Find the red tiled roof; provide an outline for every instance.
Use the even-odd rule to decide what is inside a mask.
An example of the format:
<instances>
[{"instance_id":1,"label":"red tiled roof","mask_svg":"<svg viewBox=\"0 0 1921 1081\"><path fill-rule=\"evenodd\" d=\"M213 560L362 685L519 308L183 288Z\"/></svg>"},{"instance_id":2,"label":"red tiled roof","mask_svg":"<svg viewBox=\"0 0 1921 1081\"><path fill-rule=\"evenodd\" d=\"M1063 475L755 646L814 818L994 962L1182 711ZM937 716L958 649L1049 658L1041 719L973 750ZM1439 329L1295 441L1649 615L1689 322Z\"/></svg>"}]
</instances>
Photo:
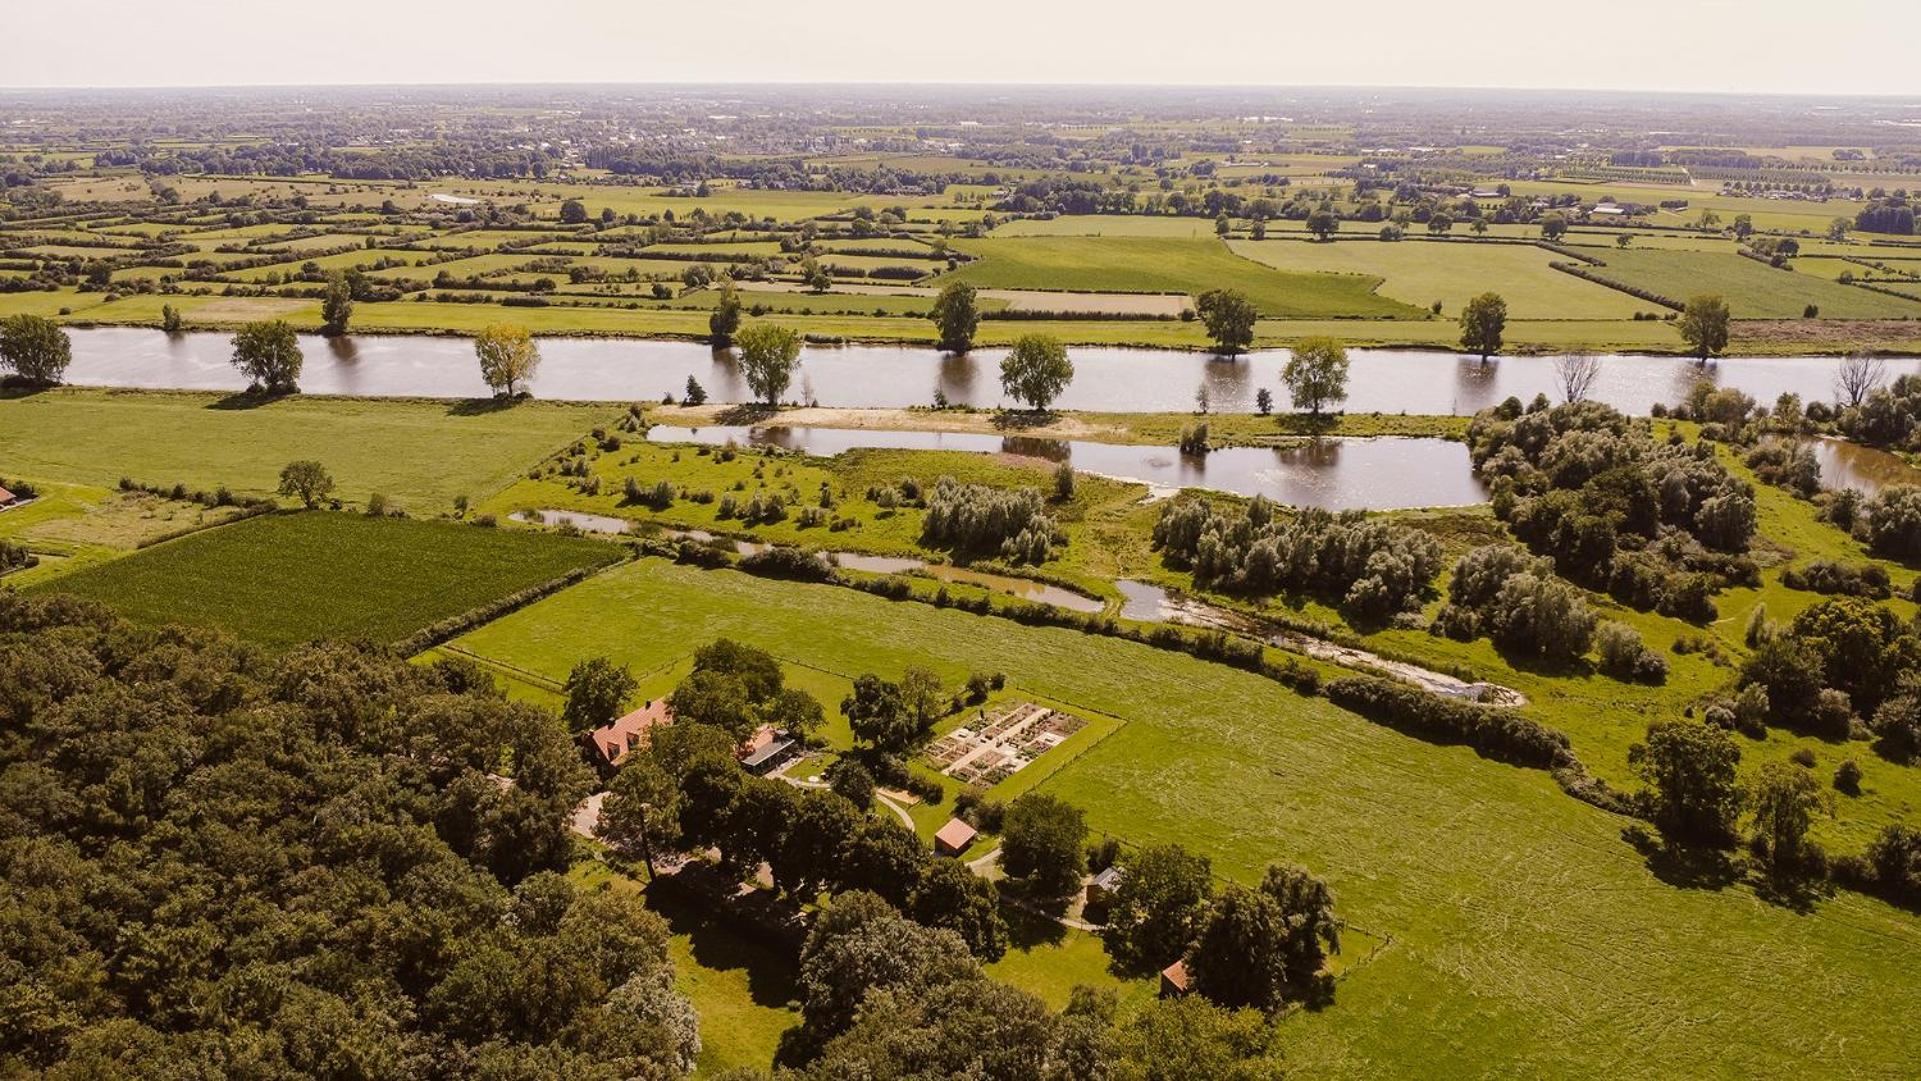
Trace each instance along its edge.
<instances>
[{"instance_id":1,"label":"red tiled roof","mask_svg":"<svg viewBox=\"0 0 1921 1081\"><path fill-rule=\"evenodd\" d=\"M1177 960L1164 968L1160 974L1164 987L1180 993L1186 993L1189 988L1189 977L1183 960Z\"/></svg>"},{"instance_id":2,"label":"red tiled roof","mask_svg":"<svg viewBox=\"0 0 1921 1081\"><path fill-rule=\"evenodd\" d=\"M649 729L657 725L671 724L674 716L664 697L649 703L590 733L592 744L603 760L611 764L617 764L635 749L647 746Z\"/></svg>"},{"instance_id":3,"label":"red tiled roof","mask_svg":"<svg viewBox=\"0 0 1921 1081\"><path fill-rule=\"evenodd\" d=\"M0 487L0 506L12 502L17 498L14 494L3 487Z\"/></svg>"},{"instance_id":4,"label":"red tiled roof","mask_svg":"<svg viewBox=\"0 0 1921 1081\"><path fill-rule=\"evenodd\" d=\"M977 834L976 829L964 821L957 818L951 818L935 835L936 842L946 849L957 852L966 848L974 839Z\"/></svg>"}]
</instances>

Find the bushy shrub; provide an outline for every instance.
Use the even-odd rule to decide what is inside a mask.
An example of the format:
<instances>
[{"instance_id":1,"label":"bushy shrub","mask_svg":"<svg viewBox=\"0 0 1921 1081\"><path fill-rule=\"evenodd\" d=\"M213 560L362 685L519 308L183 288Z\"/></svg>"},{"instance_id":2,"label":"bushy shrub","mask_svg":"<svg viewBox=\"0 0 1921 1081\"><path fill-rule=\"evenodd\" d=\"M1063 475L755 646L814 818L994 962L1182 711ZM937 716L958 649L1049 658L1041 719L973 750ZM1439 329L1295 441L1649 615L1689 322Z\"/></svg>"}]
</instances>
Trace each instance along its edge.
<instances>
[{"instance_id":1,"label":"bushy shrub","mask_svg":"<svg viewBox=\"0 0 1921 1081\"><path fill-rule=\"evenodd\" d=\"M1053 520L1045 514L1041 494L1033 488L1005 489L956 482L952 477L942 477L929 495L923 525L923 541L972 554L995 552L1011 562L1040 564L1046 560L1053 545L1065 542Z\"/></svg>"},{"instance_id":2,"label":"bushy shrub","mask_svg":"<svg viewBox=\"0 0 1921 1081\"><path fill-rule=\"evenodd\" d=\"M1668 672L1667 662L1660 654L1646 647L1639 633L1624 623L1609 620L1599 626L1594 638L1601 670L1619 679L1650 683L1664 683Z\"/></svg>"},{"instance_id":3,"label":"bushy shrub","mask_svg":"<svg viewBox=\"0 0 1921 1081\"><path fill-rule=\"evenodd\" d=\"M1892 594L1892 583L1884 566L1872 563L1851 564L1830 560L1816 560L1800 568L1790 567L1783 571L1781 581L1790 588L1832 595L1845 595L1884 599Z\"/></svg>"},{"instance_id":4,"label":"bushy shrub","mask_svg":"<svg viewBox=\"0 0 1921 1081\"><path fill-rule=\"evenodd\" d=\"M1491 707L1436 695L1386 678L1359 676L1335 680L1324 688L1327 699L1377 722L1435 742L1466 744L1487 757L1513 764L1548 769L1570 766L1575 762L1566 736L1507 708Z\"/></svg>"},{"instance_id":5,"label":"bushy shrub","mask_svg":"<svg viewBox=\"0 0 1921 1081\"><path fill-rule=\"evenodd\" d=\"M1153 532L1154 547L1192 568L1197 585L1258 595L1284 591L1309 592L1342 604L1359 617L1381 618L1414 606L1441 568L1441 547L1431 534L1352 512L1337 515L1321 510L1304 510L1288 518L1278 515L1272 503L1257 496L1237 516L1220 510L1211 502L1198 498L1180 498L1164 506Z\"/></svg>"}]
</instances>

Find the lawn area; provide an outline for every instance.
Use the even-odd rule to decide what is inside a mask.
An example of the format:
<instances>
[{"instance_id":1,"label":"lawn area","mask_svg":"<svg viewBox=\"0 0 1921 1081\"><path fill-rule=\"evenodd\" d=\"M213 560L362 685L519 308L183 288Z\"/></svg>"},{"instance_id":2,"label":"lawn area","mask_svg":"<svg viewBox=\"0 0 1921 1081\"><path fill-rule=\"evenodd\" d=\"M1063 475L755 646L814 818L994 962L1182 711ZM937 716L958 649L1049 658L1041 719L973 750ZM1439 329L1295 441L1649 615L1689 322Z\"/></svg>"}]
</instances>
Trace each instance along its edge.
<instances>
[{"instance_id":1,"label":"lawn area","mask_svg":"<svg viewBox=\"0 0 1921 1081\"><path fill-rule=\"evenodd\" d=\"M9 473L42 480L112 487L125 475L144 483L185 485L210 490L224 483L239 494L269 495L277 488L280 469L294 459L317 458L333 472L341 498L358 502L379 491L415 514L440 513L460 494L478 500L504 486L532 462L617 415L610 407L527 402L508 409L476 408L470 403L291 397L252 408L224 408L220 395L63 388L39 393L0 395L0 459Z\"/></svg>"},{"instance_id":2,"label":"lawn area","mask_svg":"<svg viewBox=\"0 0 1921 1081\"><path fill-rule=\"evenodd\" d=\"M1808 305L1816 305L1823 319L1921 318L1921 303L1839 284L1814 274L1787 271L1735 254L1722 252L1627 250L1601 253L1607 265L1587 267L1592 274L1682 301L1697 293L1716 292L1726 297L1734 319L1799 318Z\"/></svg>"},{"instance_id":3,"label":"lawn area","mask_svg":"<svg viewBox=\"0 0 1921 1081\"><path fill-rule=\"evenodd\" d=\"M1471 296L1490 291L1503 295L1512 319L1630 319L1638 311L1659 311L1657 306L1597 284L1549 269L1548 262L1563 257L1532 245L1462 241L1435 242L1412 240L1391 243L1374 240L1338 240L1330 244L1301 240L1232 241L1229 246L1238 254L1284 271L1356 274L1382 278L1378 294L1419 307L1441 302L1445 316L1456 319Z\"/></svg>"},{"instance_id":4,"label":"lawn area","mask_svg":"<svg viewBox=\"0 0 1921 1081\"><path fill-rule=\"evenodd\" d=\"M622 555L620 548L598 541L403 519L376 519L345 513L309 512L263 516L150 547L137 554L70 574L45 587L100 600L134 621L152 624L183 623L221 628L271 649L283 649L317 637L395 642L432 624L581 569L612 563Z\"/></svg>"},{"instance_id":5,"label":"lawn area","mask_svg":"<svg viewBox=\"0 0 1921 1081\"><path fill-rule=\"evenodd\" d=\"M893 677L909 664L929 664L950 681L976 669L1005 671L1013 685L1128 722L1040 786L1086 808L1092 826L1135 844L1177 840L1208 853L1220 872L1246 883L1271 859L1296 860L1328 878L1343 916L1388 945L1344 980L1333 1008L1293 1017L1282 1026L1294 1061L1314 1076L1781 1076L1901 1075L1921 1048L1904 1006L1921 994L1921 976L1907 960L1921 944L1921 922L1852 893L1820 901L1804 913L1765 902L1743 885L1667 881L1619 837L1625 821L1565 796L1547 776L1408 738L1254 676L1143 646L880 599L839 588L778 583L645 560L597 577L461 637L457 647L558 679L582 656L603 651L640 671L679 659L694 645L724 634L770 649L786 661L850 675L871 670ZM1782 985L1819 992L1779 995Z\"/></svg>"},{"instance_id":6,"label":"lawn area","mask_svg":"<svg viewBox=\"0 0 1921 1081\"><path fill-rule=\"evenodd\" d=\"M1232 288L1244 292L1265 315L1296 318L1338 317L1419 318L1424 314L1410 306L1374 294L1378 279L1366 276L1284 272L1236 255L1220 240L1155 237L1032 237L955 242L957 249L979 258L939 279L995 288L1089 291L1199 293L1212 288Z\"/></svg>"}]
</instances>

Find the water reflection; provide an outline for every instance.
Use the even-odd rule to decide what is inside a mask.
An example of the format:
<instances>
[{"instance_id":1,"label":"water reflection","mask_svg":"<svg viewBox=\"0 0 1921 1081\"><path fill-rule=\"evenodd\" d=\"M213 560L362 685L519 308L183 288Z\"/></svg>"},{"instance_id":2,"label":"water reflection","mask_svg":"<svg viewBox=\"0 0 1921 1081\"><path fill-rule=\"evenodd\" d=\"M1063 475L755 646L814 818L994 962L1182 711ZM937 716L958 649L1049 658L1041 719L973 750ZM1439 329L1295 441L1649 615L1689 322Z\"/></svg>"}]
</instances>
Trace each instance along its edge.
<instances>
[{"instance_id":1,"label":"water reflection","mask_svg":"<svg viewBox=\"0 0 1921 1081\"><path fill-rule=\"evenodd\" d=\"M826 457L865 447L1008 454L1071 463L1076 469L1165 489L1202 488L1247 496L1262 495L1286 504L1337 510L1457 506L1483 502L1487 497L1486 488L1473 474L1465 445L1434 438L1330 439L1273 447L1225 448L1203 456L1185 455L1173 448L969 433L773 426L713 426L696 429L656 424L648 433L650 441L771 446Z\"/></svg>"},{"instance_id":2,"label":"water reflection","mask_svg":"<svg viewBox=\"0 0 1921 1081\"><path fill-rule=\"evenodd\" d=\"M1291 408L1279 375L1286 351L1264 351L1229 359L1179 351L1080 346L1072 350L1077 376L1056 405L1066 409L1125 412L1192 410L1198 388L1206 386L1212 410L1251 413L1258 390L1270 389L1277 408ZM834 407L904 407L930 404L938 390L952 404L990 408L1008 404L997 380L1002 350L983 350L957 357L914 346L808 346L789 398ZM541 340L544 362L531 387L537 396L556 399L627 401L680 397L690 376L701 382L711 402L734 403L751 399L732 353L694 342L573 338ZM1483 365L1476 357L1413 350L1352 350L1348 412L1471 414L1510 397L1559 396L1552 357L1503 357ZM300 382L308 393L444 397L485 396L470 338L417 336L356 336L331 339L302 337L305 365ZM1838 359L1818 357L1742 358L1701 366L1685 357L1605 356L1592 396L1633 414L1681 400L1698 378L1740 388L1764 404L1789 391L1808 401L1831 401ZM75 328L69 380L77 384L211 390L241 390L246 382L231 366L229 337L206 332L168 335L144 328ZM1921 360L1888 359L1888 378L1921 370Z\"/></svg>"},{"instance_id":3,"label":"water reflection","mask_svg":"<svg viewBox=\"0 0 1921 1081\"><path fill-rule=\"evenodd\" d=\"M1820 466L1823 485L1830 488L1851 488L1868 495L1874 495L1891 484L1921 485L1921 471L1893 453L1832 438L1816 438L1808 441Z\"/></svg>"}]
</instances>

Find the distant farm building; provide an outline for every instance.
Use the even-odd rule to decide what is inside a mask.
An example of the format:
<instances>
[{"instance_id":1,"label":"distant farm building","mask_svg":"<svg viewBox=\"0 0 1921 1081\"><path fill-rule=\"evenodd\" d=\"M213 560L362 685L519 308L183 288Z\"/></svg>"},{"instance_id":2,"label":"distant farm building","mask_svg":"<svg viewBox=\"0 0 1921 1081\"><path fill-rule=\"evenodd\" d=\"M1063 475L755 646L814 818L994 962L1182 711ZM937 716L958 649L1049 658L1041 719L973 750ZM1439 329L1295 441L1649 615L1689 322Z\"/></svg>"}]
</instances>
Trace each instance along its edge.
<instances>
[{"instance_id":1,"label":"distant farm building","mask_svg":"<svg viewBox=\"0 0 1921 1081\"><path fill-rule=\"evenodd\" d=\"M958 856L968 848L977 836L976 828L959 818L952 818L936 832L934 839L935 850L939 855Z\"/></svg>"},{"instance_id":2,"label":"distant farm building","mask_svg":"<svg viewBox=\"0 0 1921 1081\"><path fill-rule=\"evenodd\" d=\"M18 497L13 493L3 487L0 487L0 507L6 507L18 501Z\"/></svg>"}]
</instances>

